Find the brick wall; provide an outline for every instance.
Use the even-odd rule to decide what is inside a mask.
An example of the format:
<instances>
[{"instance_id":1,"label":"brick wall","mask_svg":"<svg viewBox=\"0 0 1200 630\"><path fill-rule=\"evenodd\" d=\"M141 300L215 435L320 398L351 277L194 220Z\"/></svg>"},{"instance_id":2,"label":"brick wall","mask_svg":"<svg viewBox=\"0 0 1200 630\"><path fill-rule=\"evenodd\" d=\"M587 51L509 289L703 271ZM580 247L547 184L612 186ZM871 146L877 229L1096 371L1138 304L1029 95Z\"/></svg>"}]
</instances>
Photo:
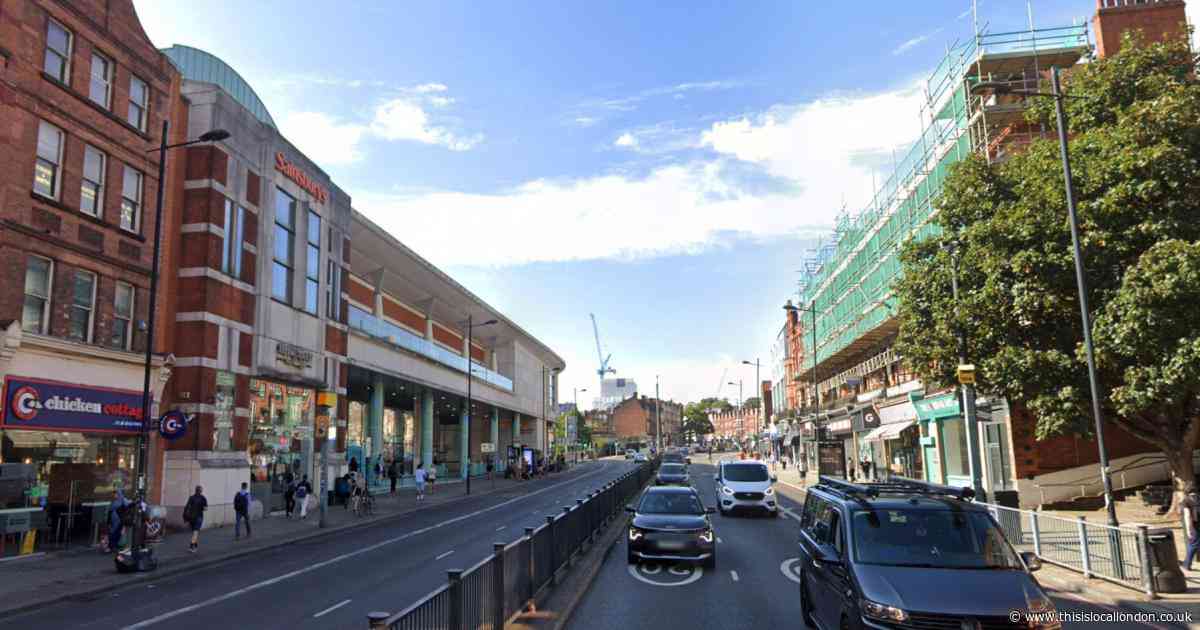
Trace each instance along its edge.
<instances>
[{"instance_id":1,"label":"brick wall","mask_svg":"<svg viewBox=\"0 0 1200 630\"><path fill-rule=\"evenodd\" d=\"M1097 51L1100 58L1115 54L1119 51L1121 35L1128 30L1141 30L1147 41L1163 41L1169 38L1186 36L1185 2L1180 0L1130 0L1097 0L1098 9L1093 21Z\"/></svg>"},{"instance_id":2,"label":"brick wall","mask_svg":"<svg viewBox=\"0 0 1200 630\"><path fill-rule=\"evenodd\" d=\"M630 398L615 406L611 413L611 425L616 437L620 439L645 436L649 433L648 428L650 415L638 398Z\"/></svg>"},{"instance_id":3,"label":"brick wall","mask_svg":"<svg viewBox=\"0 0 1200 630\"><path fill-rule=\"evenodd\" d=\"M1099 453L1095 439L1074 435L1061 435L1042 440L1036 440L1036 420L1031 412L1021 405L1013 404L1011 408L1010 424L1014 459L1014 473L1017 480L1099 462ZM1111 459L1157 450L1108 421L1105 425L1105 446Z\"/></svg>"}]
</instances>

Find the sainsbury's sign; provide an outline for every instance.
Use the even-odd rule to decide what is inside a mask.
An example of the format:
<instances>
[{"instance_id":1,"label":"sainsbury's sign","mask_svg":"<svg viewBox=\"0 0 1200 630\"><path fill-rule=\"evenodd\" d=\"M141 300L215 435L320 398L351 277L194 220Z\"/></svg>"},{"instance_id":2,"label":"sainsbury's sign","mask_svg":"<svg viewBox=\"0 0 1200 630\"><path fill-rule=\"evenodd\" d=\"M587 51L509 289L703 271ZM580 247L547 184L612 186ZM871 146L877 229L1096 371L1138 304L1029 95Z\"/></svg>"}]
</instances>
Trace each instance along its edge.
<instances>
[{"instance_id":1,"label":"sainsbury's sign","mask_svg":"<svg viewBox=\"0 0 1200 630\"><path fill-rule=\"evenodd\" d=\"M47 380L8 376L4 379L3 408L0 412L0 428L13 429L123 433L137 433L141 427L141 392L85 386Z\"/></svg>"},{"instance_id":2,"label":"sainsbury's sign","mask_svg":"<svg viewBox=\"0 0 1200 630\"><path fill-rule=\"evenodd\" d=\"M303 189L311 194L321 203L325 203L328 198L328 191L316 181L312 179L302 170L293 163L288 160L282 152L277 152L275 158L275 168Z\"/></svg>"}]
</instances>

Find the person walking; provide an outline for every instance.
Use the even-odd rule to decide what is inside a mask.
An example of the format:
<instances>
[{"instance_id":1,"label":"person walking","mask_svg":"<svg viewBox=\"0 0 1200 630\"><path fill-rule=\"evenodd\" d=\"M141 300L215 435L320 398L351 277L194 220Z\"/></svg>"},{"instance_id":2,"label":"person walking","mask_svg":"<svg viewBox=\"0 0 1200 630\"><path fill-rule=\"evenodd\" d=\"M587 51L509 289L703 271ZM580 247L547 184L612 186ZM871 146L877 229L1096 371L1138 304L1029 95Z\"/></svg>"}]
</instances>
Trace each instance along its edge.
<instances>
[{"instance_id":1,"label":"person walking","mask_svg":"<svg viewBox=\"0 0 1200 630\"><path fill-rule=\"evenodd\" d=\"M204 511L206 510L208 503L206 498L203 494L202 486L197 485L195 489L195 493L190 497L185 505L183 513L183 520L189 524L192 534L189 550L192 554L198 551L199 534L203 525Z\"/></svg>"},{"instance_id":2,"label":"person walking","mask_svg":"<svg viewBox=\"0 0 1200 630\"><path fill-rule=\"evenodd\" d=\"M1181 512L1187 543L1185 559L1180 563L1183 570L1192 571L1192 561L1200 550L1200 495L1194 489L1185 496L1181 504Z\"/></svg>"},{"instance_id":3,"label":"person walking","mask_svg":"<svg viewBox=\"0 0 1200 630\"><path fill-rule=\"evenodd\" d=\"M312 486L306 473L296 488L295 497L300 506L300 519L306 519L307 515L308 502L307 500L312 491Z\"/></svg>"},{"instance_id":4,"label":"person walking","mask_svg":"<svg viewBox=\"0 0 1200 630\"><path fill-rule=\"evenodd\" d=\"M848 479L851 483L856 481L856 471L857 467L853 459L847 459L847 469Z\"/></svg>"},{"instance_id":5,"label":"person walking","mask_svg":"<svg viewBox=\"0 0 1200 630\"><path fill-rule=\"evenodd\" d=\"M236 494L234 499L235 519L235 540L240 538L240 532L241 526L244 520L247 538L251 537L251 529L249 513L249 508L251 500L251 496L248 490L248 483L242 482L240 491Z\"/></svg>"},{"instance_id":6,"label":"person walking","mask_svg":"<svg viewBox=\"0 0 1200 630\"><path fill-rule=\"evenodd\" d=\"M397 482L399 475L399 466L394 458L387 468L387 473L390 483L390 495L395 495L396 493Z\"/></svg>"},{"instance_id":7,"label":"person walking","mask_svg":"<svg viewBox=\"0 0 1200 630\"><path fill-rule=\"evenodd\" d=\"M285 504L285 515L288 519L292 518L296 505L295 494L296 496L296 484L294 478L286 480L286 485L284 494Z\"/></svg>"},{"instance_id":8,"label":"person walking","mask_svg":"<svg viewBox=\"0 0 1200 630\"><path fill-rule=\"evenodd\" d=\"M349 464L349 471L353 473L359 471L359 465L356 457L351 457Z\"/></svg>"},{"instance_id":9,"label":"person walking","mask_svg":"<svg viewBox=\"0 0 1200 630\"><path fill-rule=\"evenodd\" d=\"M806 482L807 472L807 459L803 453L798 456L797 464L799 473L800 481L803 486Z\"/></svg>"},{"instance_id":10,"label":"person walking","mask_svg":"<svg viewBox=\"0 0 1200 630\"><path fill-rule=\"evenodd\" d=\"M437 473L437 464L435 460L432 466L427 471L426 476L429 494L433 494L434 492Z\"/></svg>"},{"instance_id":11,"label":"person walking","mask_svg":"<svg viewBox=\"0 0 1200 630\"><path fill-rule=\"evenodd\" d=\"M123 516L128 510L129 502L125 497L122 489L119 488L114 491L114 497L109 507L108 514L108 521L109 529L107 541L109 551L115 553L119 551L120 541L123 533L124 523Z\"/></svg>"},{"instance_id":12,"label":"person walking","mask_svg":"<svg viewBox=\"0 0 1200 630\"><path fill-rule=\"evenodd\" d=\"M427 475L427 472L422 463L420 463L414 473L414 479L417 495L417 500L421 501L424 499Z\"/></svg>"}]
</instances>

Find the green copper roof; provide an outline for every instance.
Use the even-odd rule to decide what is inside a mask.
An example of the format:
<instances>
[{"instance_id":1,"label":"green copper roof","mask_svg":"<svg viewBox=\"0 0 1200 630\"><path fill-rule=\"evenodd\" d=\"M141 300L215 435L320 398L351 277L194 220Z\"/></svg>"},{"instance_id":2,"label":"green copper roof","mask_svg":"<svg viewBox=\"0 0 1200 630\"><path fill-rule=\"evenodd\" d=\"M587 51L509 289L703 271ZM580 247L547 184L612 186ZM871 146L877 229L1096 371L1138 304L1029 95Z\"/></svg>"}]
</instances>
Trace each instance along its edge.
<instances>
[{"instance_id":1,"label":"green copper roof","mask_svg":"<svg viewBox=\"0 0 1200 630\"><path fill-rule=\"evenodd\" d=\"M277 127L267 109L250 85L231 67L221 59L205 51L185 45L175 45L162 51L180 70L185 79L216 84L224 90L239 103L254 114L260 121L273 127Z\"/></svg>"}]
</instances>

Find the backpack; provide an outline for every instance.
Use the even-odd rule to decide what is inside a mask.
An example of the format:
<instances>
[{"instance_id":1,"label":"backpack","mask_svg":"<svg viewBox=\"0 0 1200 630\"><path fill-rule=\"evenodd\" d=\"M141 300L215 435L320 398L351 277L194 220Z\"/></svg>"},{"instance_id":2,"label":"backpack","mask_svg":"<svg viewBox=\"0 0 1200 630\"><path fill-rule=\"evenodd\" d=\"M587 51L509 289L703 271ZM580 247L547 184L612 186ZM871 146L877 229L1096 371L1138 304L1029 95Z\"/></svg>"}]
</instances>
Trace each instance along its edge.
<instances>
[{"instance_id":1,"label":"backpack","mask_svg":"<svg viewBox=\"0 0 1200 630\"><path fill-rule=\"evenodd\" d=\"M190 523L194 521L197 516L196 510L197 508L197 501L195 501L195 495L189 498L184 508L182 517L185 522Z\"/></svg>"},{"instance_id":2,"label":"backpack","mask_svg":"<svg viewBox=\"0 0 1200 630\"><path fill-rule=\"evenodd\" d=\"M246 513L248 510L248 498L246 494L240 492L235 495L234 504L235 512L242 513Z\"/></svg>"},{"instance_id":3,"label":"backpack","mask_svg":"<svg viewBox=\"0 0 1200 630\"><path fill-rule=\"evenodd\" d=\"M307 490L306 485L302 483L297 486L295 493L296 498L303 500L307 495Z\"/></svg>"}]
</instances>

